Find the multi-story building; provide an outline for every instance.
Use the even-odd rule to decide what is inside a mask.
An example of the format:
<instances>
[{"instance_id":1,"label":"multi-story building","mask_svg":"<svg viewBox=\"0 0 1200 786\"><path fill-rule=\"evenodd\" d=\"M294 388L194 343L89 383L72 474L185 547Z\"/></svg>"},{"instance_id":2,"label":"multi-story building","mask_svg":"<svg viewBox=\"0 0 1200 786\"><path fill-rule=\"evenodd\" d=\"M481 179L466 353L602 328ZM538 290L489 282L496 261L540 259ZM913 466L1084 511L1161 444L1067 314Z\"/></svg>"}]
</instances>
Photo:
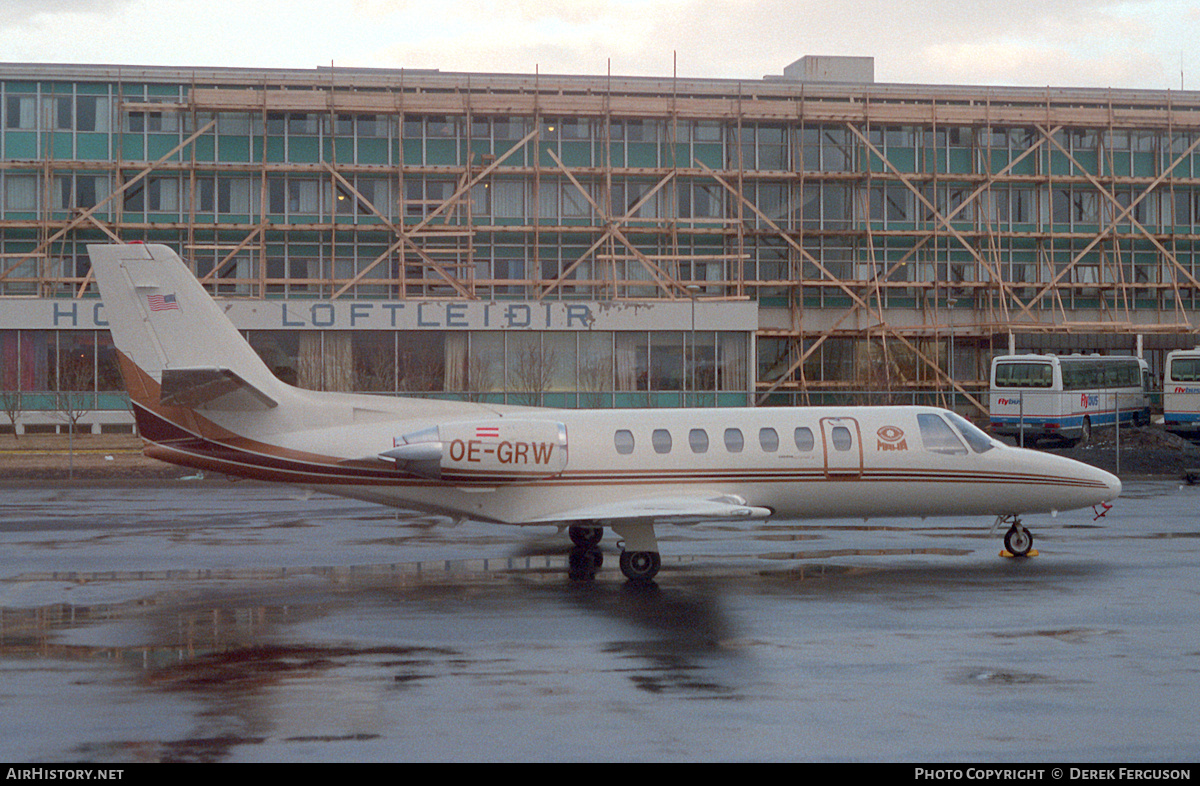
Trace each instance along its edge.
<instances>
[{"instance_id":1,"label":"multi-story building","mask_svg":"<svg viewBox=\"0 0 1200 786\"><path fill-rule=\"evenodd\" d=\"M1143 351L1154 363L1167 348L1195 345L1200 207L1200 92L875 84L870 58L804 58L777 76L748 80L477 74L400 70L263 70L0 64L0 384L8 412L32 428L79 417L98 428L128 425L103 312L90 276L87 243L161 242L176 248L281 376L302 386L576 406L653 406L804 402L833 391L872 391L860 401L905 400L911 390L950 392L959 408L974 408L992 355L1016 350Z\"/></svg>"}]
</instances>

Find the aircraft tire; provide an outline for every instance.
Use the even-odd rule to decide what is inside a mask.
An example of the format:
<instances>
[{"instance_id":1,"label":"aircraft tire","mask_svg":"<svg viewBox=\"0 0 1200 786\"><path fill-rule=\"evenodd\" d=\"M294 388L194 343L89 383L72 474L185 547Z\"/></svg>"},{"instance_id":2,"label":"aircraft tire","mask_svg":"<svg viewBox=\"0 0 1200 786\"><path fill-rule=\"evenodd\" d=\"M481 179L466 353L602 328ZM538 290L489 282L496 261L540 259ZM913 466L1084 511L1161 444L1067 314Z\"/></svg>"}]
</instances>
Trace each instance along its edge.
<instances>
[{"instance_id":1,"label":"aircraft tire","mask_svg":"<svg viewBox=\"0 0 1200 786\"><path fill-rule=\"evenodd\" d=\"M568 533L573 543L579 547L584 548L597 546L603 538L604 531L602 527L590 527L573 525L568 528Z\"/></svg>"},{"instance_id":2,"label":"aircraft tire","mask_svg":"<svg viewBox=\"0 0 1200 786\"><path fill-rule=\"evenodd\" d=\"M620 567L622 572L628 580L635 582L649 582L655 577L661 566L661 558L659 552L649 551L622 551L620 558Z\"/></svg>"},{"instance_id":3,"label":"aircraft tire","mask_svg":"<svg viewBox=\"0 0 1200 786\"><path fill-rule=\"evenodd\" d=\"M594 579L596 574L603 564L603 556L599 549L592 547L576 547L571 549L568 556L568 577L574 581L590 581Z\"/></svg>"},{"instance_id":4,"label":"aircraft tire","mask_svg":"<svg viewBox=\"0 0 1200 786\"><path fill-rule=\"evenodd\" d=\"M1026 529L1013 527L1008 530L1004 536L1004 545L1006 550L1015 556L1020 557L1028 555L1033 545L1033 534Z\"/></svg>"}]
</instances>

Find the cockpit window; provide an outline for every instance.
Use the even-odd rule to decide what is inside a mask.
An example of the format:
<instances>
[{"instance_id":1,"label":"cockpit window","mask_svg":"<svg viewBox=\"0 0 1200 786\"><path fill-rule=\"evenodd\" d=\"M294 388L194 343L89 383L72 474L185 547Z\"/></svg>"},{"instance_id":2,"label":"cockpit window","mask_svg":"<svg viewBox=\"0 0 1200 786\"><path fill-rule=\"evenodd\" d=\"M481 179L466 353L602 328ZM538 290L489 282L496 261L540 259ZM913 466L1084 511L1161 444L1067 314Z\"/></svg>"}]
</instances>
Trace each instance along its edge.
<instances>
[{"instance_id":1,"label":"cockpit window","mask_svg":"<svg viewBox=\"0 0 1200 786\"><path fill-rule=\"evenodd\" d=\"M950 411L947 416L950 420L960 431L973 451L977 453L982 453L996 447L996 443L988 435L965 418Z\"/></svg>"},{"instance_id":2,"label":"cockpit window","mask_svg":"<svg viewBox=\"0 0 1200 786\"><path fill-rule=\"evenodd\" d=\"M917 415L920 432L925 449L931 452L952 455L965 455L967 450L948 423L939 415L931 413Z\"/></svg>"}]
</instances>

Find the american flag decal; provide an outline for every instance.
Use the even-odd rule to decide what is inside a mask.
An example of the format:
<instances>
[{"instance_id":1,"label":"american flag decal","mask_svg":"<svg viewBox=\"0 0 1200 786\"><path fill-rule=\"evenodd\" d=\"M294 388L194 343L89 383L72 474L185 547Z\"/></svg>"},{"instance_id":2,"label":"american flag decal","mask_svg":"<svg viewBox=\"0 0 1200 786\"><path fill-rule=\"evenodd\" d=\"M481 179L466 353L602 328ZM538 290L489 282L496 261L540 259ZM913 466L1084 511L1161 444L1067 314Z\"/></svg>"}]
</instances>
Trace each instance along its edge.
<instances>
[{"instance_id":1,"label":"american flag decal","mask_svg":"<svg viewBox=\"0 0 1200 786\"><path fill-rule=\"evenodd\" d=\"M149 306L151 311L180 310L175 294L167 294L165 295L149 295L148 300Z\"/></svg>"},{"instance_id":2,"label":"american flag decal","mask_svg":"<svg viewBox=\"0 0 1200 786\"><path fill-rule=\"evenodd\" d=\"M482 426L476 428L476 438L483 439L494 438L499 439L499 426Z\"/></svg>"}]
</instances>

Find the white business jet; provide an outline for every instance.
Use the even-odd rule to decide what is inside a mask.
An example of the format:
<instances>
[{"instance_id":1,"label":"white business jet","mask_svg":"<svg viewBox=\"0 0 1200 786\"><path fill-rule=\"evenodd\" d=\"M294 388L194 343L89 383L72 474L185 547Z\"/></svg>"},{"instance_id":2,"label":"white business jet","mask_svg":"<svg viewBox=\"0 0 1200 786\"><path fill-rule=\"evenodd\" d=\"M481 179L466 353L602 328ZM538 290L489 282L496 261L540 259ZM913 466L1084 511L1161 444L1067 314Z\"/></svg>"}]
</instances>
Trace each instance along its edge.
<instances>
[{"instance_id":1,"label":"white business jet","mask_svg":"<svg viewBox=\"0 0 1200 786\"><path fill-rule=\"evenodd\" d=\"M1013 556L1029 555L1034 540L1019 516L1104 504L1118 496L1122 483L1112 474L1066 458L1004 446L952 412L928 407L763 408L646 410L563 410L315 391L296 388L277 379L172 250L163 245L119 244L88 247L146 455L168 462L232 476L302 485L337 495L467 519L517 525L554 524L567 528L577 548L593 552L607 526L622 539L621 570L631 581L650 581L661 567L655 524L754 519L954 515L987 515L1008 526L1004 546Z\"/></svg>"}]
</instances>

